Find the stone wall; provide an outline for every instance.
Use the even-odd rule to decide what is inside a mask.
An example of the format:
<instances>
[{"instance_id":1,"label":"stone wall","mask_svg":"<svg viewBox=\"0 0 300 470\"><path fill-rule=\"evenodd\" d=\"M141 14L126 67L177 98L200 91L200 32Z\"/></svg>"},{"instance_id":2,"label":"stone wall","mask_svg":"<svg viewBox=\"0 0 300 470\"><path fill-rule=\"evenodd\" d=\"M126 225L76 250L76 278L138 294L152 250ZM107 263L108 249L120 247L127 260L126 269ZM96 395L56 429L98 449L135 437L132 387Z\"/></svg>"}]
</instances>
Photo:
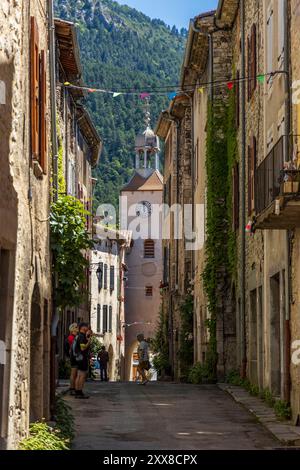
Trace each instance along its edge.
<instances>
[{"instance_id":1,"label":"stone wall","mask_svg":"<svg viewBox=\"0 0 300 470\"><path fill-rule=\"evenodd\" d=\"M6 298L6 317L2 320L6 328L7 356L8 360L5 366L5 376L2 394L4 398L1 428L2 446L15 449L19 439L27 434L30 419L49 418L49 335L51 288L49 240L49 176L45 175L39 178L34 175L30 151L30 127L29 62L30 16L35 16L39 27L39 48L47 50L47 22L45 16L46 2L30 2L3 0L0 6L0 79L6 86L6 102L0 106L1 187L7 188L1 195L0 209L1 213L0 248L8 250L11 260L11 283L9 291L9 302Z\"/></svg>"},{"instance_id":2,"label":"stone wall","mask_svg":"<svg viewBox=\"0 0 300 470\"><path fill-rule=\"evenodd\" d=\"M300 272L299 268L300 248L300 230L298 229L293 232L292 257L292 289L291 296L292 300L291 313L291 343L300 340L300 313L299 309L300 301ZM297 53L300 39L300 0L291 0L290 4L291 6L291 61L292 83L295 83L300 80L300 61L298 51ZM300 366L291 362L291 377L292 381L291 398L293 413L295 420L300 414ZM298 157L298 166L299 164L299 157L300 143L299 139L300 131L300 104L292 103L292 132L294 136L294 150L296 150ZM293 91L297 90L296 86Z\"/></svg>"}]
</instances>

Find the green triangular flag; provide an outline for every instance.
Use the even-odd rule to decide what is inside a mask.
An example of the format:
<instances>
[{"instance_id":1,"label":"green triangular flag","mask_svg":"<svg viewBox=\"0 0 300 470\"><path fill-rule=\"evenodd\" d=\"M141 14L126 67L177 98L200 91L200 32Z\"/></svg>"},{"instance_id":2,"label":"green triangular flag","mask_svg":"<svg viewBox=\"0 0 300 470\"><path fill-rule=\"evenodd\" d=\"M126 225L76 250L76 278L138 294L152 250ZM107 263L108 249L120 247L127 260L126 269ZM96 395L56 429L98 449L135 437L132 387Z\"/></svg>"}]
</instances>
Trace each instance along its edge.
<instances>
[{"instance_id":1,"label":"green triangular flag","mask_svg":"<svg viewBox=\"0 0 300 470\"><path fill-rule=\"evenodd\" d=\"M264 83L265 79L265 76L263 75L259 75L257 78L258 82L260 83Z\"/></svg>"}]
</instances>

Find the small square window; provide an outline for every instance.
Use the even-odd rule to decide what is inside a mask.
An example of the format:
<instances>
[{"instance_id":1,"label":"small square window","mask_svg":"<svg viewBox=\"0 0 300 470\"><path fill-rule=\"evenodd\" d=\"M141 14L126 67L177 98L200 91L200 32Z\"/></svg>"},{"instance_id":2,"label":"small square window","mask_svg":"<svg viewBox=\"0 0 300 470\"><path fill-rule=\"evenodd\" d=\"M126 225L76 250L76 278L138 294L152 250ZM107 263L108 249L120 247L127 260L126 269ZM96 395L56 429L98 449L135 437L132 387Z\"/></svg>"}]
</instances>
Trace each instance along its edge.
<instances>
[{"instance_id":1,"label":"small square window","mask_svg":"<svg viewBox=\"0 0 300 470\"><path fill-rule=\"evenodd\" d=\"M153 286L146 286L145 289L145 296L148 297L152 297L153 295Z\"/></svg>"}]
</instances>

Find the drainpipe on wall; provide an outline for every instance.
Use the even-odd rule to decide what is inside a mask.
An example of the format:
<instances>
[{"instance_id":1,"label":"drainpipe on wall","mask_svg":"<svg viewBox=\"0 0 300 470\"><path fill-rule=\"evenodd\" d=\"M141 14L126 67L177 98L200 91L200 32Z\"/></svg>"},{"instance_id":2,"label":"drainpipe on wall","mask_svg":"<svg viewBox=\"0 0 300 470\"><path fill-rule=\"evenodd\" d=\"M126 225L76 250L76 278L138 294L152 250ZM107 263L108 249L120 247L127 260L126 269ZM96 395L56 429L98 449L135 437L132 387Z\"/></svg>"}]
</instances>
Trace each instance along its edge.
<instances>
[{"instance_id":1,"label":"drainpipe on wall","mask_svg":"<svg viewBox=\"0 0 300 470\"><path fill-rule=\"evenodd\" d=\"M241 24L241 76L242 80L241 85L241 143L242 150L241 153L241 233L240 264L241 268L240 275L240 284L241 300L240 304L241 328L241 360L241 377L246 378L247 360L246 337L246 314L245 310L246 298L245 292L246 284L246 277L245 273L246 265L246 234L245 230L246 214L246 163L246 114L245 105L246 101L245 86L246 69L245 52L245 0L240 0Z\"/></svg>"},{"instance_id":2,"label":"drainpipe on wall","mask_svg":"<svg viewBox=\"0 0 300 470\"><path fill-rule=\"evenodd\" d=\"M290 310L291 308L291 293L292 289L291 280L291 248L292 232L288 230L286 232L286 251L285 288L285 363L284 386L284 400L290 403L291 381L290 373L291 351ZM289 32L289 21L288 8L289 4L288 0L284 0L284 12L285 16L284 21L285 28L284 29L284 60L285 80L285 136L285 161L289 161L291 126L291 100L290 77L290 65Z\"/></svg>"},{"instance_id":3,"label":"drainpipe on wall","mask_svg":"<svg viewBox=\"0 0 300 470\"><path fill-rule=\"evenodd\" d=\"M51 114L51 136L52 154L53 176L53 198L54 202L57 201L58 195L58 145L57 138L56 115L56 70L55 47L55 36L54 13L54 9L53 0L48 0L48 18L49 40L49 58L50 80L50 92ZM59 320L59 313L55 303L55 295L53 295L53 313L51 327L51 347L50 370L50 409L52 416L54 412L55 402L56 374L56 342L57 328ZM54 280L54 287L56 283L56 277Z\"/></svg>"}]
</instances>

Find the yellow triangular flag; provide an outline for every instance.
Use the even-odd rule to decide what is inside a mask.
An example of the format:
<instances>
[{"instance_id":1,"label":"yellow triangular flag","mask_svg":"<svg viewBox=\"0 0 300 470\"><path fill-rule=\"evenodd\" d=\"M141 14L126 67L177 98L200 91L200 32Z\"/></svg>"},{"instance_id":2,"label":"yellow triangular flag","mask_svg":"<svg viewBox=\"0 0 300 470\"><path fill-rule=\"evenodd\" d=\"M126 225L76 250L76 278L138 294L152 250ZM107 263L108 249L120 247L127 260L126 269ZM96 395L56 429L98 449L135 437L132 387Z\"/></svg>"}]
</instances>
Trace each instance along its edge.
<instances>
[{"instance_id":1,"label":"yellow triangular flag","mask_svg":"<svg viewBox=\"0 0 300 470\"><path fill-rule=\"evenodd\" d=\"M199 91L202 95L204 91L204 89L202 86L200 89L199 87Z\"/></svg>"},{"instance_id":2,"label":"yellow triangular flag","mask_svg":"<svg viewBox=\"0 0 300 470\"><path fill-rule=\"evenodd\" d=\"M64 85L67 86L71 85L71 83L69 82L64 82Z\"/></svg>"}]
</instances>

